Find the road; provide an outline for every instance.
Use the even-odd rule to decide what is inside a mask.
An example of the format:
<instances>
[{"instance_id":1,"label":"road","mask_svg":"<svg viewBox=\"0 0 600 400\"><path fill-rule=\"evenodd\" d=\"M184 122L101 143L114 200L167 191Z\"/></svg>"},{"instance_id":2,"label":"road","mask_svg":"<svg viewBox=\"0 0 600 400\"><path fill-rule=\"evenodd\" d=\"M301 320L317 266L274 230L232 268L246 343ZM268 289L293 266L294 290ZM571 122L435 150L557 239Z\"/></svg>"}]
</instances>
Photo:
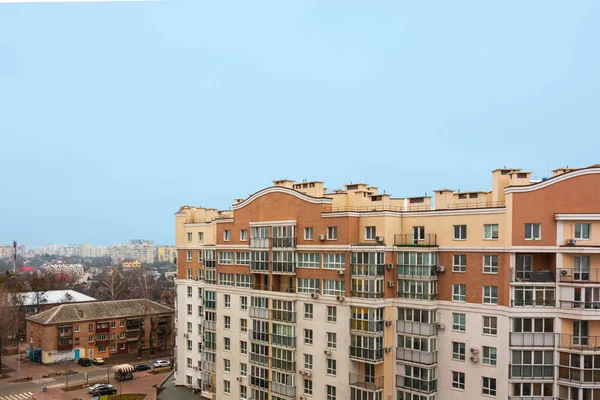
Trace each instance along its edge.
<instances>
[{"instance_id":1,"label":"road","mask_svg":"<svg viewBox=\"0 0 600 400\"><path fill-rule=\"evenodd\" d=\"M34 393L41 391L44 386L51 387L64 387L67 382L67 376L48 378L33 381L14 383L0 383L0 400L5 400L1 398L8 396L30 392ZM68 382L69 386L74 385L83 384L85 381L84 371L88 374L88 382L93 382L101 380L107 376L107 369L109 370L111 366L98 366L94 365L85 368L77 366L78 373L68 376ZM153 361L143 361L137 363L152 366ZM110 376L111 384L114 378Z\"/></svg>"}]
</instances>

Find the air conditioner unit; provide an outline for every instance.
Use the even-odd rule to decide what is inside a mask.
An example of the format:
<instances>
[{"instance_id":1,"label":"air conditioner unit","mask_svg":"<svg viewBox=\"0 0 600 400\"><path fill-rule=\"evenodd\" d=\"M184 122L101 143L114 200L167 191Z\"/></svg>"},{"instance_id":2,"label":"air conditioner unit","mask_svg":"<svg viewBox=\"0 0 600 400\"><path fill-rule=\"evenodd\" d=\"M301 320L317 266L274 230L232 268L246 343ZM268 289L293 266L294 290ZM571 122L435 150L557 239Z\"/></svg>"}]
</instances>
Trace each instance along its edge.
<instances>
[{"instance_id":1,"label":"air conditioner unit","mask_svg":"<svg viewBox=\"0 0 600 400\"><path fill-rule=\"evenodd\" d=\"M441 323L437 323L437 327L439 330L443 330L445 329L445 325Z\"/></svg>"},{"instance_id":2,"label":"air conditioner unit","mask_svg":"<svg viewBox=\"0 0 600 400\"><path fill-rule=\"evenodd\" d=\"M395 281L388 281L388 287L390 287L390 288L395 286Z\"/></svg>"},{"instance_id":3,"label":"air conditioner unit","mask_svg":"<svg viewBox=\"0 0 600 400\"><path fill-rule=\"evenodd\" d=\"M331 350L324 350L324 354L328 356L330 356L332 354Z\"/></svg>"},{"instance_id":4,"label":"air conditioner unit","mask_svg":"<svg viewBox=\"0 0 600 400\"><path fill-rule=\"evenodd\" d=\"M312 377L312 373L308 371L306 371L305 374L306 377L308 378Z\"/></svg>"},{"instance_id":5,"label":"air conditioner unit","mask_svg":"<svg viewBox=\"0 0 600 400\"><path fill-rule=\"evenodd\" d=\"M316 293L311 293L311 298L316 299L320 296Z\"/></svg>"},{"instance_id":6,"label":"air conditioner unit","mask_svg":"<svg viewBox=\"0 0 600 400\"><path fill-rule=\"evenodd\" d=\"M193 367L194 370L198 370L198 367L196 366Z\"/></svg>"},{"instance_id":7,"label":"air conditioner unit","mask_svg":"<svg viewBox=\"0 0 600 400\"><path fill-rule=\"evenodd\" d=\"M472 355L471 357L470 355L470 359L472 362L476 362L475 363L479 361L479 357Z\"/></svg>"},{"instance_id":8,"label":"air conditioner unit","mask_svg":"<svg viewBox=\"0 0 600 400\"><path fill-rule=\"evenodd\" d=\"M189 338L189 334L185 333L184 336L185 338Z\"/></svg>"},{"instance_id":9,"label":"air conditioner unit","mask_svg":"<svg viewBox=\"0 0 600 400\"><path fill-rule=\"evenodd\" d=\"M386 265L386 269L391 270L393 269L393 264L389 263L387 264Z\"/></svg>"},{"instance_id":10,"label":"air conditioner unit","mask_svg":"<svg viewBox=\"0 0 600 400\"><path fill-rule=\"evenodd\" d=\"M302 370L298 372L300 373L299 374L303 376L307 373L303 370Z\"/></svg>"},{"instance_id":11,"label":"air conditioner unit","mask_svg":"<svg viewBox=\"0 0 600 400\"><path fill-rule=\"evenodd\" d=\"M561 272L561 276L566 277L570 277L571 275L571 271L566 269L562 269Z\"/></svg>"},{"instance_id":12,"label":"air conditioner unit","mask_svg":"<svg viewBox=\"0 0 600 400\"><path fill-rule=\"evenodd\" d=\"M392 347L386 347L385 350L386 353L390 353L392 351Z\"/></svg>"},{"instance_id":13,"label":"air conditioner unit","mask_svg":"<svg viewBox=\"0 0 600 400\"><path fill-rule=\"evenodd\" d=\"M345 271L343 270L339 270L338 273L339 275L343 276L345 273Z\"/></svg>"},{"instance_id":14,"label":"air conditioner unit","mask_svg":"<svg viewBox=\"0 0 600 400\"><path fill-rule=\"evenodd\" d=\"M318 236L318 240L323 241L325 240L325 235L323 234L319 234Z\"/></svg>"},{"instance_id":15,"label":"air conditioner unit","mask_svg":"<svg viewBox=\"0 0 600 400\"><path fill-rule=\"evenodd\" d=\"M471 353L475 355L479 353L479 348L475 345L473 346L472 346L470 350L471 352Z\"/></svg>"},{"instance_id":16,"label":"air conditioner unit","mask_svg":"<svg viewBox=\"0 0 600 400\"><path fill-rule=\"evenodd\" d=\"M338 296L336 297L337 301L342 302L346 299L345 298L344 296Z\"/></svg>"},{"instance_id":17,"label":"air conditioner unit","mask_svg":"<svg viewBox=\"0 0 600 400\"><path fill-rule=\"evenodd\" d=\"M241 382L243 378L240 376L235 379L240 382Z\"/></svg>"},{"instance_id":18,"label":"air conditioner unit","mask_svg":"<svg viewBox=\"0 0 600 400\"><path fill-rule=\"evenodd\" d=\"M385 326L388 327L392 325L392 321L390 320L386 320L385 322Z\"/></svg>"},{"instance_id":19,"label":"air conditioner unit","mask_svg":"<svg viewBox=\"0 0 600 400\"><path fill-rule=\"evenodd\" d=\"M567 239L566 241L566 245L569 246L574 246L576 244L576 240L574 239Z\"/></svg>"},{"instance_id":20,"label":"air conditioner unit","mask_svg":"<svg viewBox=\"0 0 600 400\"><path fill-rule=\"evenodd\" d=\"M198 281L200 279L196 277L195 280L196 281Z\"/></svg>"},{"instance_id":21,"label":"air conditioner unit","mask_svg":"<svg viewBox=\"0 0 600 400\"><path fill-rule=\"evenodd\" d=\"M437 267L437 272L445 272L445 266L441 266L441 265Z\"/></svg>"},{"instance_id":22,"label":"air conditioner unit","mask_svg":"<svg viewBox=\"0 0 600 400\"><path fill-rule=\"evenodd\" d=\"M375 239L376 242L379 243L383 243L384 241L384 237L382 236L376 236Z\"/></svg>"}]
</instances>

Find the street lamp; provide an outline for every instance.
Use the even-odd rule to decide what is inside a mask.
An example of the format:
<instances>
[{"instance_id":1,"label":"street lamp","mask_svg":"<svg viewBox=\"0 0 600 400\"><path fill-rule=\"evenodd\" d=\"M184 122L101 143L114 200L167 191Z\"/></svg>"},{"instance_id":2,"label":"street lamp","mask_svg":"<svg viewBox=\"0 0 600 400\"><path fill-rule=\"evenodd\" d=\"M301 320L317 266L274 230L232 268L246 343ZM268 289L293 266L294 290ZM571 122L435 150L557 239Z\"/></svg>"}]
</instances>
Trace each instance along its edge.
<instances>
[{"instance_id":1,"label":"street lamp","mask_svg":"<svg viewBox=\"0 0 600 400\"><path fill-rule=\"evenodd\" d=\"M19 339L18 346L18 380L19 382L21 378L20 369L21 362L20 353L21 343L23 340L24 339Z\"/></svg>"}]
</instances>

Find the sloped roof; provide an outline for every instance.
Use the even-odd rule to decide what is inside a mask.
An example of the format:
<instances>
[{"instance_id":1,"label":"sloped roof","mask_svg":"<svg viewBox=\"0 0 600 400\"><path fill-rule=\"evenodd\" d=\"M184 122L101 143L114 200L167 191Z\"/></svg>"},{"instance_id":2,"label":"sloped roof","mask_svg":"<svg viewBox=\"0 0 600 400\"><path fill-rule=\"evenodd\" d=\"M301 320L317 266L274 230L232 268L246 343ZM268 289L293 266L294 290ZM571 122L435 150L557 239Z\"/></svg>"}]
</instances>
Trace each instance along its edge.
<instances>
[{"instance_id":1,"label":"sloped roof","mask_svg":"<svg viewBox=\"0 0 600 400\"><path fill-rule=\"evenodd\" d=\"M63 304L33 316L27 318L28 321L44 324L74 323L94 320L107 320L111 319L133 317L145 315L167 314L171 314L175 311L171 308L146 299L134 299L130 300L104 301L89 303Z\"/></svg>"},{"instance_id":2,"label":"sloped roof","mask_svg":"<svg viewBox=\"0 0 600 400\"><path fill-rule=\"evenodd\" d=\"M22 293L19 295L23 305L27 306L34 305L41 304L55 304L66 303L87 302L96 301L96 299L76 291L72 290L49 290L51 291L39 292L30 292Z\"/></svg>"}]
</instances>

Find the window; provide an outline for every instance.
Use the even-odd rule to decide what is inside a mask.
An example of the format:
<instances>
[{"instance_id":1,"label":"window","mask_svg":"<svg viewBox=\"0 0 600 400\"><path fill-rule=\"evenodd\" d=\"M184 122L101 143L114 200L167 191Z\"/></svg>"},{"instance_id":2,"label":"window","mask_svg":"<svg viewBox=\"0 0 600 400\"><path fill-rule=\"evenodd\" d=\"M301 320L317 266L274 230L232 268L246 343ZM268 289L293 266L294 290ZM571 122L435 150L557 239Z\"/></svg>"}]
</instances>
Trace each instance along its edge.
<instances>
[{"instance_id":1,"label":"window","mask_svg":"<svg viewBox=\"0 0 600 400\"><path fill-rule=\"evenodd\" d=\"M455 272L466 272L467 264L466 260L468 255L464 254L456 254L454 255L453 256L453 267L452 271Z\"/></svg>"},{"instance_id":2,"label":"window","mask_svg":"<svg viewBox=\"0 0 600 400\"><path fill-rule=\"evenodd\" d=\"M204 242L204 232L198 232L198 241L200 242Z\"/></svg>"},{"instance_id":3,"label":"window","mask_svg":"<svg viewBox=\"0 0 600 400\"><path fill-rule=\"evenodd\" d=\"M312 319L313 317L313 304L304 304L304 318L307 319Z\"/></svg>"},{"instance_id":4,"label":"window","mask_svg":"<svg viewBox=\"0 0 600 400\"><path fill-rule=\"evenodd\" d=\"M247 348L247 342L245 341L240 341L240 347L241 351L240 351L242 355L246 355L248 351Z\"/></svg>"},{"instance_id":5,"label":"window","mask_svg":"<svg viewBox=\"0 0 600 400\"><path fill-rule=\"evenodd\" d=\"M240 328L241 332L247 332L248 328L247 327L247 319L240 318Z\"/></svg>"},{"instance_id":6,"label":"window","mask_svg":"<svg viewBox=\"0 0 600 400\"><path fill-rule=\"evenodd\" d=\"M253 279L252 275L246 274L236 274L236 286L239 287L252 288L253 286Z\"/></svg>"},{"instance_id":7,"label":"window","mask_svg":"<svg viewBox=\"0 0 600 400\"><path fill-rule=\"evenodd\" d=\"M307 344L313 344L313 330L309 329L304 329L304 343Z\"/></svg>"},{"instance_id":8,"label":"window","mask_svg":"<svg viewBox=\"0 0 600 400\"><path fill-rule=\"evenodd\" d=\"M248 233L247 229L243 229L241 230L240 231L240 241L247 241L248 239Z\"/></svg>"},{"instance_id":9,"label":"window","mask_svg":"<svg viewBox=\"0 0 600 400\"><path fill-rule=\"evenodd\" d=\"M231 390L230 381L226 380L224 380L224 393L228 394L229 392L230 394Z\"/></svg>"},{"instance_id":10,"label":"window","mask_svg":"<svg viewBox=\"0 0 600 400\"><path fill-rule=\"evenodd\" d=\"M74 327L74 331L75 333L80 332L80 328L79 325L75 325Z\"/></svg>"},{"instance_id":11,"label":"window","mask_svg":"<svg viewBox=\"0 0 600 400\"><path fill-rule=\"evenodd\" d=\"M312 370L313 366L313 356L308 354L304 354L304 368L310 370Z\"/></svg>"},{"instance_id":12,"label":"window","mask_svg":"<svg viewBox=\"0 0 600 400\"><path fill-rule=\"evenodd\" d=\"M224 338L224 350L229 351L231 350L231 342L230 338Z\"/></svg>"},{"instance_id":13,"label":"window","mask_svg":"<svg viewBox=\"0 0 600 400\"><path fill-rule=\"evenodd\" d=\"M228 373L231 371L231 363L229 359L224 359L224 371Z\"/></svg>"},{"instance_id":14,"label":"window","mask_svg":"<svg viewBox=\"0 0 600 400\"><path fill-rule=\"evenodd\" d=\"M336 360L332 359L327 359L327 374L330 375L336 375L336 370L337 366L336 364Z\"/></svg>"},{"instance_id":15,"label":"window","mask_svg":"<svg viewBox=\"0 0 600 400\"><path fill-rule=\"evenodd\" d=\"M335 306L327 306L327 322L336 322L337 320L337 307Z\"/></svg>"},{"instance_id":16,"label":"window","mask_svg":"<svg viewBox=\"0 0 600 400\"><path fill-rule=\"evenodd\" d=\"M191 340L187 340L187 351L192 351L193 349L193 345Z\"/></svg>"},{"instance_id":17,"label":"window","mask_svg":"<svg viewBox=\"0 0 600 400\"><path fill-rule=\"evenodd\" d=\"M304 379L304 394L308 395L312 395L312 388L313 390L312 380L308 379Z\"/></svg>"},{"instance_id":18,"label":"window","mask_svg":"<svg viewBox=\"0 0 600 400\"><path fill-rule=\"evenodd\" d=\"M498 302L498 287L496 286L484 286L483 289L483 304L492 304L496 305Z\"/></svg>"},{"instance_id":19,"label":"window","mask_svg":"<svg viewBox=\"0 0 600 400\"><path fill-rule=\"evenodd\" d=\"M345 296L345 282L340 280L323 280L323 290L322 295L338 296Z\"/></svg>"},{"instance_id":20,"label":"window","mask_svg":"<svg viewBox=\"0 0 600 400\"><path fill-rule=\"evenodd\" d=\"M231 304L231 295L228 294L224 294L224 307L226 308L230 308Z\"/></svg>"},{"instance_id":21,"label":"window","mask_svg":"<svg viewBox=\"0 0 600 400\"><path fill-rule=\"evenodd\" d=\"M243 363L240 363L240 375L245 377L246 375L247 377L247 364Z\"/></svg>"},{"instance_id":22,"label":"window","mask_svg":"<svg viewBox=\"0 0 600 400\"><path fill-rule=\"evenodd\" d=\"M466 284L453 284L452 286L453 290L453 294L452 301L459 302L465 302L466 300Z\"/></svg>"},{"instance_id":23,"label":"window","mask_svg":"<svg viewBox=\"0 0 600 400\"><path fill-rule=\"evenodd\" d=\"M298 253L297 255L298 259L297 263L297 267L302 268L320 268L320 253Z\"/></svg>"},{"instance_id":24,"label":"window","mask_svg":"<svg viewBox=\"0 0 600 400\"><path fill-rule=\"evenodd\" d=\"M541 237L541 224L537 223L526 223L525 226L525 239L528 240L539 240Z\"/></svg>"},{"instance_id":25,"label":"window","mask_svg":"<svg viewBox=\"0 0 600 400\"><path fill-rule=\"evenodd\" d=\"M247 399L247 387L242 385L240 385L240 399Z\"/></svg>"},{"instance_id":26,"label":"window","mask_svg":"<svg viewBox=\"0 0 600 400\"><path fill-rule=\"evenodd\" d=\"M93 343L94 339L94 336L89 336L88 338L88 342L91 343Z\"/></svg>"},{"instance_id":27,"label":"window","mask_svg":"<svg viewBox=\"0 0 600 400\"><path fill-rule=\"evenodd\" d=\"M187 297L189 298L193 297L193 288L191 287L187 287Z\"/></svg>"},{"instance_id":28,"label":"window","mask_svg":"<svg viewBox=\"0 0 600 400\"><path fill-rule=\"evenodd\" d=\"M236 265L250 265L250 252L236 252L236 259L235 261Z\"/></svg>"},{"instance_id":29,"label":"window","mask_svg":"<svg viewBox=\"0 0 600 400\"><path fill-rule=\"evenodd\" d=\"M554 351L552 350L543 351L523 350L511 350L510 375L511 378L522 378L531 379L548 378L552 379L554 375Z\"/></svg>"},{"instance_id":30,"label":"window","mask_svg":"<svg viewBox=\"0 0 600 400\"><path fill-rule=\"evenodd\" d=\"M453 330L456 331L465 332L466 330L466 314L462 313L453 313Z\"/></svg>"},{"instance_id":31,"label":"window","mask_svg":"<svg viewBox=\"0 0 600 400\"><path fill-rule=\"evenodd\" d=\"M492 335L496 336L497 334L497 317L489 316L483 316L483 334L488 335Z\"/></svg>"},{"instance_id":32,"label":"window","mask_svg":"<svg viewBox=\"0 0 600 400\"><path fill-rule=\"evenodd\" d=\"M304 230L304 240L313 240L314 236L314 231L313 227L305 227Z\"/></svg>"},{"instance_id":33,"label":"window","mask_svg":"<svg viewBox=\"0 0 600 400\"><path fill-rule=\"evenodd\" d=\"M332 226L334 227L328 227L327 230L327 239L330 240L337 240L337 226Z\"/></svg>"},{"instance_id":34,"label":"window","mask_svg":"<svg viewBox=\"0 0 600 400\"><path fill-rule=\"evenodd\" d=\"M187 322L187 333L192 333L193 328L192 328L193 326L191 322Z\"/></svg>"},{"instance_id":35,"label":"window","mask_svg":"<svg viewBox=\"0 0 600 400\"><path fill-rule=\"evenodd\" d=\"M191 262L193 261L192 252L193 251L189 250L187 252L187 262ZM192 277L187 278L189 279Z\"/></svg>"},{"instance_id":36,"label":"window","mask_svg":"<svg viewBox=\"0 0 600 400\"><path fill-rule=\"evenodd\" d=\"M230 241L231 239L231 231L229 230L224 230L223 233L223 240L226 241Z\"/></svg>"},{"instance_id":37,"label":"window","mask_svg":"<svg viewBox=\"0 0 600 400\"><path fill-rule=\"evenodd\" d=\"M300 293L320 293L320 280L318 279L304 278L298 278L298 283L297 292Z\"/></svg>"},{"instance_id":38,"label":"window","mask_svg":"<svg viewBox=\"0 0 600 400\"><path fill-rule=\"evenodd\" d=\"M466 352L465 351L465 343L456 342L452 342L452 357L455 361L456 360L464 361L465 359Z\"/></svg>"},{"instance_id":39,"label":"window","mask_svg":"<svg viewBox=\"0 0 600 400\"><path fill-rule=\"evenodd\" d=\"M231 327L231 317L229 316L224 316L224 325L225 329L230 329Z\"/></svg>"},{"instance_id":40,"label":"window","mask_svg":"<svg viewBox=\"0 0 600 400\"><path fill-rule=\"evenodd\" d=\"M327 347L330 348L335 349L337 346L337 333L327 332Z\"/></svg>"},{"instance_id":41,"label":"window","mask_svg":"<svg viewBox=\"0 0 600 400\"><path fill-rule=\"evenodd\" d=\"M326 388L327 396L326 400L336 400L336 387L334 386L326 385Z\"/></svg>"},{"instance_id":42,"label":"window","mask_svg":"<svg viewBox=\"0 0 600 400\"><path fill-rule=\"evenodd\" d=\"M323 253L323 269L345 269L345 265L346 263L345 258L345 254L335 254Z\"/></svg>"},{"instance_id":43,"label":"window","mask_svg":"<svg viewBox=\"0 0 600 400\"><path fill-rule=\"evenodd\" d=\"M115 329L116 327L116 321L112 321L111 324L111 329Z\"/></svg>"},{"instance_id":44,"label":"window","mask_svg":"<svg viewBox=\"0 0 600 400\"><path fill-rule=\"evenodd\" d=\"M574 256L574 261L573 280L590 280L590 256Z\"/></svg>"},{"instance_id":45,"label":"window","mask_svg":"<svg viewBox=\"0 0 600 400\"><path fill-rule=\"evenodd\" d=\"M456 389L464 390L465 388L465 374L461 372L452 371L452 387Z\"/></svg>"},{"instance_id":46,"label":"window","mask_svg":"<svg viewBox=\"0 0 600 400\"><path fill-rule=\"evenodd\" d=\"M375 240L376 236L376 227L374 226L366 226L365 229L365 240Z\"/></svg>"},{"instance_id":47,"label":"window","mask_svg":"<svg viewBox=\"0 0 600 400\"><path fill-rule=\"evenodd\" d=\"M456 240L466 240L467 238L467 225L454 225L453 228L454 236L453 234L453 239Z\"/></svg>"},{"instance_id":48,"label":"window","mask_svg":"<svg viewBox=\"0 0 600 400\"><path fill-rule=\"evenodd\" d=\"M192 314L192 306L193 305L189 304L187 306L187 315L191 316Z\"/></svg>"},{"instance_id":49,"label":"window","mask_svg":"<svg viewBox=\"0 0 600 400\"><path fill-rule=\"evenodd\" d=\"M193 233L189 232L187 234L187 242L192 242L192 234Z\"/></svg>"},{"instance_id":50,"label":"window","mask_svg":"<svg viewBox=\"0 0 600 400\"><path fill-rule=\"evenodd\" d=\"M496 396L496 379L494 378L482 377L482 394L492 396Z\"/></svg>"},{"instance_id":51,"label":"window","mask_svg":"<svg viewBox=\"0 0 600 400\"><path fill-rule=\"evenodd\" d=\"M225 252L221 251L220 253L219 251L219 264L228 265L233 265L233 261L234 261L233 257L233 252Z\"/></svg>"},{"instance_id":52,"label":"window","mask_svg":"<svg viewBox=\"0 0 600 400\"><path fill-rule=\"evenodd\" d=\"M248 306L247 297L245 296L241 296L243 297L240 297L241 302L240 304L241 310L247 310Z\"/></svg>"},{"instance_id":53,"label":"window","mask_svg":"<svg viewBox=\"0 0 600 400\"><path fill-rule=\"evenodd\" d=\"M590 239L590 224L588 223L577 223L579 224L575 224L575 239L585 240Z\"/></svg>"},{"instance_id":54,"label":"window","mask_svg":"<svg viewBox=\"0 0 600 400\"><path fill-rule=\"evenodd\" d=\"M496 366L497 364L497 350L495 347L491 347L483 346L483 359L482 364L487 365Z\"/></svg>"},{"instance_id":55,"label":"window","mask_svg":"<svg viewBox=\"0 0 600 400\"><path fill-rule=\"evenodd\" d=\"M120 339L124 339L125 337L125 332L120 332L119 337Z\"/></svg>"},{"instance_id":56,"label":"window","mask_svg":"<svg viewBox=\"0 0 600 400\"><path fill-rule=\"evenodd\" d=\"M483 272L483 273L496 274L498 273L498 256L496 255L484 255Z\"/></svg>"},{"instance_id":57,"label":"window","mask_svg":"<svg viewBox=\"0 0 600 400\"><path fill-rule=\"evenodd\" d=\"M491 240L498 239L499 235L498 234L499 231L498 224L485 224L484 227L484 239L489 240Z\"/></svg>"}]
</instances>

